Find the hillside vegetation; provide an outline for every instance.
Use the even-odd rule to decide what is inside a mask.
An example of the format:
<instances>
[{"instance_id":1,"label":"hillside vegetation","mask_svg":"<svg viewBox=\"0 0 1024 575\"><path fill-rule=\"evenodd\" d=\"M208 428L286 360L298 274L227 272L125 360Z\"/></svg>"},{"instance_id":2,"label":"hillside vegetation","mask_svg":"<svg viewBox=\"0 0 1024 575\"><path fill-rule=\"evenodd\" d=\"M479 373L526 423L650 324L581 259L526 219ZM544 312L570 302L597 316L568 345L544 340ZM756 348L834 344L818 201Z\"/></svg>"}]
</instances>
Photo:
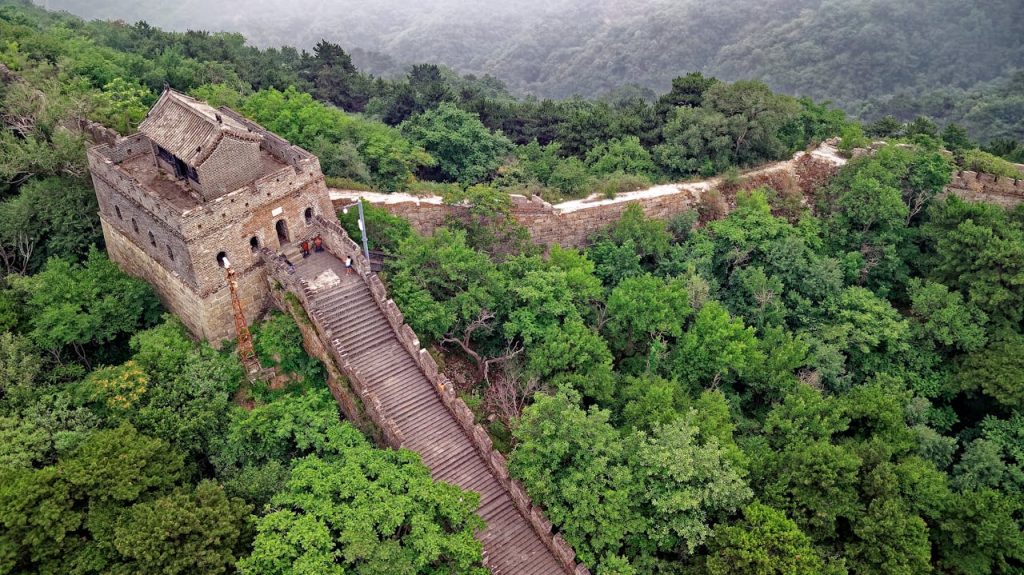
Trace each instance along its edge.
<instances>
[{"instance_id":1,"label":"hillside vegetation","mask_svg":"<svg viewBox=\"0 0 1024 575\"><path fill-rule=\"evenodd\" d=\"M656 101L517 100L492 78L466 78L428 63L388 81L368 76L335 44L320 42L312 52L247 46L239 34L168 33L148 25L84 21L15 2L0 3L0 457L0 574L484 575L477 496L433 480L414 452L377 449L355 424L341 420L322 365L305 354L294 316L275 312L253 327L255 350L280 376L272 384L247 382L236 355L193 340L144 282L126 275L106 256L78 120L85 117L131 133L165 84L235 109L318 154L331 183L353 187L434 191L467 208L427 238L415 234L408 222L368 206L366 227L371 246L391 254L383 277L410 326L434 353L533 499L596 575L1020 575L1024 563L1024 210L963 201L942 191L957 167L1009 174L1023 149L1010 139L981 151L961 126L884 118L863 126L828 106L776 93L757 80L726 82L700 74L680 75ZM635 205L578 249L537 247L509 215L511 191L573 198L602 187L611 193L657 181L722 172L721 184L671 221L650 220ZM738 172L839 134L844 151L881 137L889 142L811 185L758 188ZM358 241L354 209L340 220Z\"/></svg>"},{"instance_id":2,"label":"hillside vegetation","mask_svg":"<svg viewBox=\"0 0 1024 575\"><path fill-rule=\"evenodd\" d=\"M242 31L262 45L296 44L309 49L322 38L345 46L387 54L360 54L359 63L379 75L401 72L401 65L424 62L444 64L464 73L489 74L505 80L515 93L542 97L599 96L613 93L629 83L659 92L667 89L671 78L696 70L725 80L758 79L784 94L832 100L852 114L870 121L890 113L905 121L919 114L964 124L973 137L986 141L1004 136L1024 140L1024 105L1018 74L1024 61L1024 3L1008 0L965 3L957 0L769 0L727 0L711 3L699 0L524 0L496 3L483 0L390 0L375 2L299 0L292 2L230 0L214 4L190 0L170 5L150 0L140 2L51 0L49 4L91 17L143 20L175 29L220 29Z\"/></svg>"}]
</instances>

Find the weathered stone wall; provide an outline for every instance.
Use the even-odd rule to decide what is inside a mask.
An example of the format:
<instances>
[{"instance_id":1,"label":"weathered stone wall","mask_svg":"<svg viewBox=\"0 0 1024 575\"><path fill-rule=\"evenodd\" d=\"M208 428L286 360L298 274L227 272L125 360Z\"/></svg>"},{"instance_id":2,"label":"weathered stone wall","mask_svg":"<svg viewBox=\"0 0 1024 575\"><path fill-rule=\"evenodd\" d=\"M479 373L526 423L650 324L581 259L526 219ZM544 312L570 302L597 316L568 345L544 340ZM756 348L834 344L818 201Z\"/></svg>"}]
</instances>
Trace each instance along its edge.
<instances>
[{"instance_id":1,"label":"weathered stone wall","mask_svg":"<svg viewBox=\"0 0 1024 575\"><path fill-rule=\"evenodd\" d=\"M511 216L528 230L534 242L540 245L584 246L593 234L615 223L629 205L637 203L648 217L667 220L678 214L694 208L704 192L718 182L712 181L704 184L681 184L672 189L624 194L613 200L597 197L554 205L549 204L536 197L512 196ZM803 154L789 162L745 175L738 189L766 186L781 192L802 194L805 198L834 175L842 164L811 154ZM444 205L438 197L388 196L348 190L331 190L336 206L346 205L360 197L409 221L415 231L429 236L450 217L459 217L466 210L457 206ZM1015 179L963 171L955 175L947 190L971 201L981 201L1011 207L1024 203L1024 166L1021 166L1022 178Z\"/></svg>"},{"instance_id":2,"label":"weathered stone wall","mask_svg":"<svg viewBox=\"0 0 1024 575\"><path fill-rule=\"evenodd\" d=\"M140 183L121 167L119 163L141 156L153 156L152 145L149 139L139 134L120 140L115 146L101 145L89 149L87 153L89 168L94 183L98 180L102 180L111 188L130 199L166 224L184 237L182 227L183 217L179 209L143 187Z\"/></svg>"},{"instance_id":3,"label":"weathered stone wall","mask_svg":"<svg viewBox=\"0 0 1024 575\"><path fill-rule=\"evenodd\" d=\"M718 179L702 182L664 185L644 190L622 194L612 199L596 195L583 199L552 205L536 197L512 196L511 216L528 230L534 242L540 245L584 246L592 235L617 221L629 205L638 204L647 217L666 220L695 207L703 193L719 184ZM800 152L792 159L747 172L742 178L752 186L767 185L781 191L798 191L806 194L832 176L846 161L837 156L834 145L827 143L810 152ZM386 195L347 190L330 190L336 206L346 205L361 197L393 214L407 219L418 233L430 235L450 217L462 215L464 208L445 205L438 197L419 197L397 194Z\"/></svg>"},{"instance_id":4,"label":"weathered stone wall","mask_svg":"<svg viewBox=\"0 0 1024 575\"><path fill-rule=\"evenodd\" d=\"M178 277L193 289L197 287L196 277L192 268L188 245L180 234L131 197L110 186L106 181L94 175L93 181L99 203L101 216L105 220L105 225L115 228L124 236L131 239L137 247Z\"/></svg>"},{"instance_id":5,"label":"weathered stone wall","mask_svg":"<svg viewBox=\"0 0 1024 575\"><path fill-rule=\"evenodd\" d=\"M80 117L77 121L77 127L90 141L96 144L102 144L115 145L120 138L120 134L114 130L103 125Z\"/></svg>"},{"instance_id":6,"label":"weathered stone wall","mask_svg":"<svg viewBox=\"0 0 1024 575\"><path fill-rule=\"evenodd\" d=\"M291 143L270 131L230 109L222 106L220 112L245 126L251 132L258 134L263 137L260 147L270 153L283 162L296 168L300 171L320 173L319 160L309 152Z\"/></svg>"},{"instance_id":7,"label":"weathered stone wall","mask_svg":"<svg viewBox=\"0 0 1024 575\"><path fill-rule=\"evenodd\" d=\"M1024 171L1020 178L1015 179L970 171L961 171L953 175L953 181L947 189L951 192L968 201L996 203L1005 207L1013 207L1024 203Z\"/></svg>"},{"instance_id":8,"label":"weathered stone wall","mask_svg":"<svg viewBox=\"0 0 1024 575\"><path fill-rule=\"evenodd\" d=\"M648 198L613 202L595 202L593 206L565 212L535 196L529 199L518 195L512 195L511 216L528 230L534 242L540 245L583 246L591 235L617 221L629 205L638 203L648 217L666 219L693 207L698 196L689 190L682 190L677 193ZM409 201L375 204L393 214L407 219L418 233L429 236L451 216L460 216L465 210L459 207L434 203ZM336 206L349 204L360 192L346 192L343 198L335 200Z\"/></svg>"},{"instance_id":9,"label":"weathered stone wall","mask_svg":"<svg viewBox=\"0 0 1024 575\"><path fill-rule=\"evenodd\" d=\"M174 212L158 199L141 188L113 163L109 163L96 154L90 153L89 158L91 174L101 214L107 225L115 228L151 258L159 262L183 281L194 288L198 285L191 264L185 239L174 225ZM133 137L122 140L119 145L109 150L113 156L125 159L142 155L151 155L151 148L147 139Z\"/></svg>"},{"instance_id":10,"label":"weathered stone wall","mask_svg":"<svg viewBox=\"0 0 1024 575\"><path fill-rule=\"evenodd\" d=\"M312 237L311 218L304 217L308 209L313 214L332 214L333 210L317 160L298 148L286 147L279 150L291 163L236 190L207 202L196 199L195 207L183 209L181 197L173 201L146 187L122 166L123 162L147 156L147 161L154 162L152 142L142 134L90 148L88 158L104 227L113 260L129 273L145 279L153 285L169 309L182 316L184 322L195 335L215 342L234 335L233 311L224 271L217 257L222 251L237 273L239 292L248 320L254 319L268 306L269 298L260 261L253 251L251 241L279 252L281 247L275 225L280 221L286 226L289 242ZM191 290L191 295L182 295L181 289Z\"/></svg>"},{"instance_id":11,"label":"weathered stone wall","mask_svg":"<svg viewBox=\"0 0 1024 575\"><path fill-rule=\"evenodd\" d=\"M255 237L259 246L264 246L277 253L282 249L276 228L277 222L283 221L291 242L314 236L305 220L304 213L307 208L312 208L314 213L331 213L330 203L322 179L306 180L305 185L298 187L298 180L282 175L280 180L272 178L255 186L216 199L189 213L187 229L194 229L198 237L191 237L189 243L189 257L194 263L200 293L218 289L225 285L223 273L217 261L217 254L223 251L236 269L248 269L260 263L258 256L252 251L251 239ZM295 172L289 167L284 170L291 175Z\"/></svg>"},{"instance_id":12,"label":"weathered stone wall","mask_svg":"<svg viewBox=\"0 0 1024 575\"><path fill-rule=\"evenodd\" d=\"M108 255L122 270L151 284L166 308L180 318L185 326L196 336L210 341L214 346L218 346L221 340L235 337L233 315L229 291L227 287L203 297L182 280L181 276L167 268L140 248L134 240L125 235L101 214L101 223ZM244 308L247 321L252 322L262 315L268 307L269 303L264 270L260 266L236 275L239 296Z\"/></svg>"}]
</instances>

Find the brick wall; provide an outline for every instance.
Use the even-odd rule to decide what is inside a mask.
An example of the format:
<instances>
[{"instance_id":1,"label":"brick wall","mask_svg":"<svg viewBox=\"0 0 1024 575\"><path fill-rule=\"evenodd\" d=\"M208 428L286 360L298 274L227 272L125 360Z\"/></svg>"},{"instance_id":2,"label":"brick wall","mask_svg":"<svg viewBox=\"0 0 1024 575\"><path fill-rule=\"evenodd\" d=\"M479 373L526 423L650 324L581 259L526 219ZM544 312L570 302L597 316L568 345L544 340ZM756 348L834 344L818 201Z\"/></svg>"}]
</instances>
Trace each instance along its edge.
<instances>
[{"instance_id":1,"label":"brick wall","mask_svg":"<svg viewBox=\"0 0 1024 575\"><path fill-rule=\"evenodd\" d=\"M258 255L253 252L250 242L254 236L259 245L275 252L282 251L276 227L278 221L283 221L290 240L294 242L315 235L306 223L305 210L311 207L314 214L332 215L332 209L322 179L304 178L304 185L294 177L294 170L289 167L283 169L279 180L271 174L269 181L218 198L187 214L186 230L195 230L189 241L189 257L194 263L199 292L205 293L221 289L226 283L217 258L217 253L224 252L235 269L246 270L261 263Z\"/></svg>"},{"instance_id":2,"label":"brick wall","mask_svg":"<svg viewBox=\"0 0 1024 575\"><path fill-rule=\"evenodd\" d=\"M255 237L258 244L278 252L281 248L275 226L278 221L285 222L290 241L295 241L315 235L304 214L309 208L313 215L333 215L333 209L316 158L296 152L290 156L297 164L287 165L232 192L183 211L181 200L176 204L142 185L118 163L144 156L154 162L151 142L142 134L89 149L88 157L110 255L127 272L151 283L170 310L179 315L194 334L216 344L220 339L234 337L233 313L224 270L216 257L223 251L237 272L239 291L247 318L252 321L268 306L269 296L260 260L253 252L250 242Z\"/></svg>"},{"instance_id":3,"label":"brick wall","mask_svg":"<svg viewBox=\"0 0 1024 575\"><path fill-rule=\"evenodd\" d=\"M157 261L139 247L135 241L124 234L101 214L101 223L108 255L122 270L151 284L166 308L180 318L185 326L196 336L209 341L216 347L222 339L235 338L233 315L228 287L202 297L176 273L167 269L162 262ZM264 313L269 304L264 271L260 266L236 275L239 295L243 305L247 321L253 322Z\"/></svg>"},{"instance_id":4,"label":"brick wall","mask_svg":"<svg viewBox=\"0 0 1024 575\"><path fill-rule=\"evenodd\" d=\"M638 204L647 217L666 220L695 207L702 194L719 183L714 179L709 181L658 186L647 190L622 194L613 199L598 196L552 205L536 197L512 196L511 216L528 230L534 242L540 245L584 246L592 235L617 221L629 205ZM795 188L805 193L829 179L846 161L837 156L833 143L826 143L811 152L800 152L790 160L773 164L744 174L744 179L754 185L767 185L776 189ZM407 219L418 233L430 235L451 216L460 216L465 208L444 205L440 198L395 194L389 195L347 190L330 190L336 206L346 205L361 197L393 214Z\"/></svg>"},{"instance_id":5,"label":"brick wall","mask_svg":"<svg viewBox=\"0 0 1024 575\"><path fill-rule=\"evenodd\" d=\"M1015 179L968 171L960 171L954 175L952 183L947 189L951 192L969 201L988 202L1011 208L1024 203L1024 171L1021 178Z\"/></svg>"},{"instance_id":6,"label":"brick wall","mask_svg":"<svg viewBox=\"0 0 1024 575\"><path fill-rule=\"evenodd\" d=\"M614 200L601 198L551 205L535 197L512 196L511 215L529 231L534 242L540 245L583 246L593 234L615 223L629 204L638 204L648 217L666 220L695 206L702 194L710 185L683 185L674 192L659 194L634 193L621 195ZM336 206L346 205L360 197L366 197L369 202L409 221L415 231L429 236L450 217L461 215L465 209L443 204L439 198L373 194L349 190L330 190ZM826 182L839 168L839 164L803 153L792 161L745 175L741 189L764 185L779 191L796 191L806 196L815 188ZM967 200L994 203L1010 208L1024 203L1024 166L1021 166L1022 178L1015 179L965 171L955 174L947 190Z\"/></svg>"},{"instance_id":7,"label":"brick wall","mask_svg":"<svg viewBox=\"0 0 1024 575\"><path fill-rule=\"evenodd\" d=\"M625 197L613 202L605 200L595 201L593 206L566 211L534 197L530 199L516 195L512 196L511 216L528 230L534 242L540 245L583 246L594 233L616 222L629 204L638 204L648 217L666 219L694 207L700 194L692 190L684 189L675 193L636 199ZM393 214L407 219L418 233L430 236L437 227L441 227L449 216L460 216L465 210L461 208L433 203L411 201L405 202L390 202L375 204ZM357 191L334 191L333 195L336 206L349 204L361 194Z\"/></svg>"},{"instance_id":8,"label":"brick wall","mask_svg":"<svg viewBox=\"0 0 1024 575\"><path fill-rule=\"evenodd\" d=\"M101 215L106 225L116 229L150 257L178 276L183 281L194 288L197 283L188 254L188 247L178 227L174 226L175 220L173 211L148 193L136 186L130 178L126 179L115 166L90 155L90 167ZM149 149L144 142L139 142L136 151ZM123 145L122 152L131 148Z\"/></svg>"},{"instance_id":9,"label":"brick wall","mask_svg":"<svg viewBox=\"0 0 1024 575\"><path fill-rule=\"evenodd\" d=\"M89 149L87 155L90 171L94 185L99 181L104 182L109 189L115 190L163 222L170 228L184 236L183 217L180 210L144 188L125 170L118 163L142 156L153 158L152 144L145 136L137 135L122 140L114 147L103 145ZM104 192L97 188L97 193Z\"/></svg>"}]
</instances>

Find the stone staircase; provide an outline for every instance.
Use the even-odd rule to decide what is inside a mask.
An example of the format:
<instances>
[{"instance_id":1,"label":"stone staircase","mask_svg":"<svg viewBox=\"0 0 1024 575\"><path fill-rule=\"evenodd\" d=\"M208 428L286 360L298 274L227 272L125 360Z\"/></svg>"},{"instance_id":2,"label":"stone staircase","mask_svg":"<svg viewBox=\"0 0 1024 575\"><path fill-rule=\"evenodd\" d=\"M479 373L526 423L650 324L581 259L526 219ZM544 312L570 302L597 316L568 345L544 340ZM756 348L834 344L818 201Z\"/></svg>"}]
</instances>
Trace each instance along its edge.
<instances>
[{"instance_id":1,"label":"stone staircase","mask_svg":"<svg viewBox=\"0 0 1024 575\"><path fill-rule=\"evenodd\" d=\"M434 478L480 494L478 513L486 523L486 529L477 535L483 544L484 563L495 575L560 575L589 573L585 567L574 565L572 550L554 535L561 547L543 539L536 526L539 522L550 530L550 524L532 507L517 484L518 500L514 501L506 471L503 485L481 452L480 444L446 405L414 354L399 338L400 331L386 315L362 273L346 273L339 259L328 252L315 253L305 260L293 246L283 251L295 267L295 273L285 278L280 267L274 273L285 283L294 284L325 343L329 344L343 371L363 389L364 402L393 434L390 442L418 453ZM533 523L522 511L531 508Z\"/></svg>"}]
</instances>

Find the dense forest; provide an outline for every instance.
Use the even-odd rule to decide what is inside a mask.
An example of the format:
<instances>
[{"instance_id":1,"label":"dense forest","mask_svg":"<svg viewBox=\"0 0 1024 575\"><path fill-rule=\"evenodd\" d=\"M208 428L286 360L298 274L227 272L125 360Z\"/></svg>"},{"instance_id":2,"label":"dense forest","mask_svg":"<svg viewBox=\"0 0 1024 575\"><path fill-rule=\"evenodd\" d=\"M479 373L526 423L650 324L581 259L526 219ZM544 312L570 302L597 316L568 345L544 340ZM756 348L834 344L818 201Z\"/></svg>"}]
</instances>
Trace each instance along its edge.
<instances>
[{"instance_id":1,"label":"dense forest","mask_svg":"<svg viewBox=\"0 0 1024 575\"><path fill-rule=\"evenodd\" d=\"M232 107L319 155L332 184L363 189L437 192L469 208L430 237L421 237L402 219L368 207L369 241L390 255L383 279L425 346L430 346L534 500L596 575L1019 575L1024 564L1024 209L966 202L941 192L956 168L1014 175L1024 147L1008 138L980 148L959 124L885 117L863 126L829 106L772 92L764 83L687 73L653 101L628 96L610 101L517 99L492 77L464 77L429 63L387 80L361 72L341 46L320 41L312 51L249 47L238 34L169 33L148 25L84 21L19 2L0 3L0 524L0 573L106 574L162 573L483 575L476 495L433 480L414 452L377 449L373 431L340 419L320 364L303 353L295 309L271 314L253 328L257 354L279 374L271 383L249 383L235 354L193 341L145 283L125 275L106 257L77 121L86 117L130 134L165 85ZM532 192L553 199L623 191L656 182L722 173L721 185L672 221L650 220L634 208L579 249L538 250L508 214L510 192ZM836 135L846 153L877 138L887 141L810 190L747 189L740 169L781 158ZM351 213L338 215L354 238L360 233Z\"/></svg>"},{"instance_id":2,"label":"dense forest","mask_svg":"<svg viewBox=\"0 0 1024 575\"><path fill-rule=\"evenodd\" d=\"M869 122L891 113L906 122L921 114L965 125L972 136L986 141L1004 137L1024 139L1024 103L1021 99L1024 5L1014 0L963 2L955 0L773 0L766 2L727 0L711 3L695 0L520 0L496 3L485 0L387 0L374 2L301 0L290 2L235 0L215 3L187 0L170 5L158 2L48 0L49 5L89 17L147 22L172 29L221 29L242 32L264 47L293 43L310 50L323 37L353 50L359 64L377 75L402 74L404 65L425 62L444 64L460 72L496 76L507 82L515 94L542 97L614 97L626 86L650 97L669 88L669 79L693 70L728 80L760 79L779 92L834 102L853 115Z\"/></svg>"}]
</instances>

